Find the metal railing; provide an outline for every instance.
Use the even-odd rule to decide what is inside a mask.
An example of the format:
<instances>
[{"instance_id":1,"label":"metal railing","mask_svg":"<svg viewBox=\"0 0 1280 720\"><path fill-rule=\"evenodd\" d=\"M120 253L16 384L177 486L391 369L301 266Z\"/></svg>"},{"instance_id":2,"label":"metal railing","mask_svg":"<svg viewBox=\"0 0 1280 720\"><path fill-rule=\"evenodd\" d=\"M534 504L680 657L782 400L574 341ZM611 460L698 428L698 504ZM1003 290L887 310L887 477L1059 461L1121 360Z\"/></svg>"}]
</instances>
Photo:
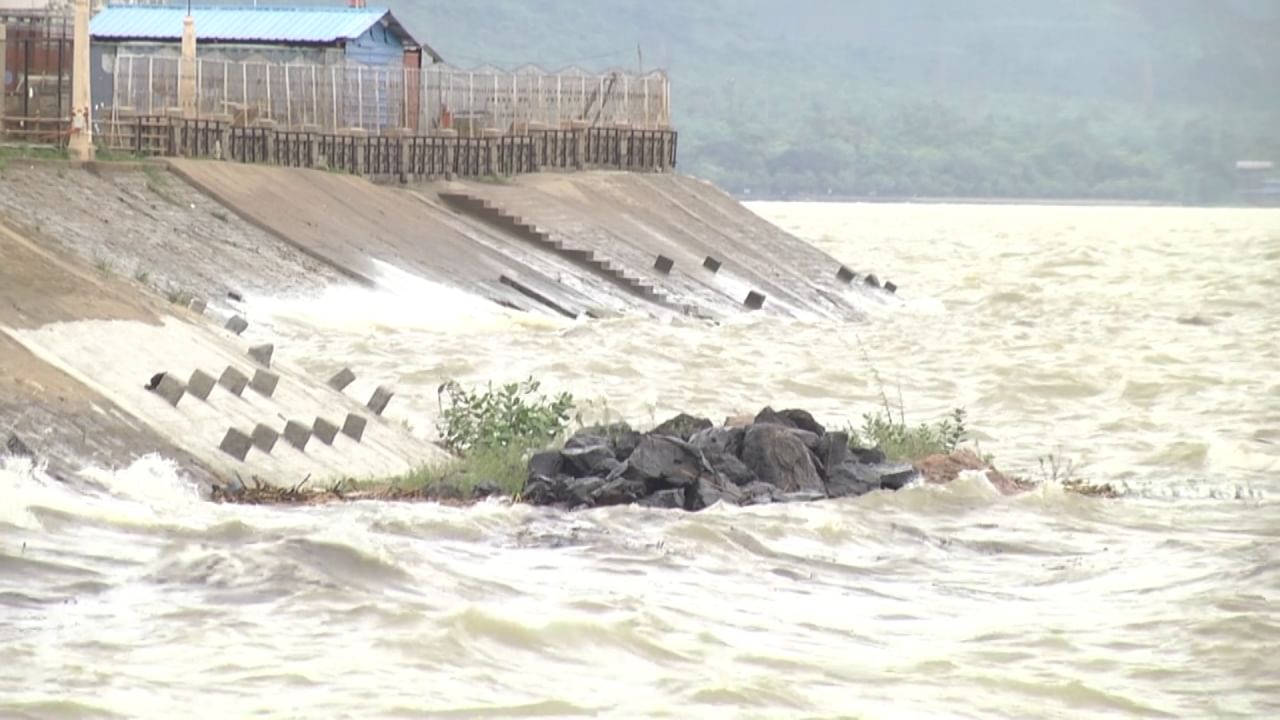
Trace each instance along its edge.
<instances>
[{"instance_id":1,"label":"metal railing","mask_svg":"<svg viewBox=\"0 0 1280 720\"><path fill-rule=\"evenodd\" d=\"M196 59L195 112L201 118L217 118L238 125L271 124L296 129L331 131L358 127L374 134L399 129L422 133L449 128L470 137L488 130L506 131L525 126L560 128L588 126L662 129L670 126L670 85L665 73L587 72L573 68L553 74L531 65L511 72L491 68L463 69L437 64L424 69L349 65L279 64ZM109 73L112 79L111 112L129 115L160 115L180 106L180 58L124 54L110 60Z\"/></svg>"}]
</instances>

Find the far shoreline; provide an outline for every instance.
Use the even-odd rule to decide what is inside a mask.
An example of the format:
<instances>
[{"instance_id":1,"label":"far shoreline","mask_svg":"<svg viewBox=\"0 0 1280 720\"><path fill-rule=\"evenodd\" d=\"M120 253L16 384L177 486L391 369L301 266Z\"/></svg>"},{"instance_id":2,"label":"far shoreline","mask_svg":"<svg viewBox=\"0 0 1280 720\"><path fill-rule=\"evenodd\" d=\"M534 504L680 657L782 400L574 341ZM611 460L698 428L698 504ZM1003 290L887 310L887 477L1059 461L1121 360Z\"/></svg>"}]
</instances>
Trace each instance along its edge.
<instances>
[{"instance_id":1,"label":"far shoreline","mask_svg":"<svg viewBox=\"0 0 1280 720\"><path fill-rule=\"evenodd\" d=\"M1187 204L1170 201L1106 199L970 197L851 196L759 196L734 193L732 197L743 204L760 203L808 203L841 204L965 205L1076 207L1159 208L1265 210L1280 209L1280 206L1275 206L1243 203L1210 205L1206 204Z\"/></svg>"}]
</instances>

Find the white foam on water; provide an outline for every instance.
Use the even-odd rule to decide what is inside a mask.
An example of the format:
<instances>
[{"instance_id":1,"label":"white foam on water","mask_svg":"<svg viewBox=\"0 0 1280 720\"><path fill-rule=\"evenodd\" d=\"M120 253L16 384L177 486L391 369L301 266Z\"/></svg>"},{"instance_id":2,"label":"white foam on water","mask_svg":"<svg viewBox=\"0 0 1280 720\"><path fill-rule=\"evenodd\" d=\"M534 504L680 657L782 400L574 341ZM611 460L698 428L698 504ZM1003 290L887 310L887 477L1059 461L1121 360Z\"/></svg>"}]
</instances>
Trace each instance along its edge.
<instances>
[{"instance_id":1,"label":"white foam on water","mask_svg":"<svg viewBox=\"0 0 1280 720\"><path fill-rule=\"evenodd\" d=\"M79 477L92 483L105 493L85 484L59 480L49 475L44 463L33 463L30 459L0 456L0 495L6 499L0 506L0 521L33 531L43 527L32 508L42 508L97 521L145 526L182 519L185 523L194 509L204 506L196 485L181 475L175 462L157 455L147 455L120 469L109 469L91 466L79 471Z\"/></svg>"},{"instance_id":2,"label":"white foam on water","mask_svg":"<svg viewBox=\"0 0 1280 720\"><path fill-rule=\"evenodd\" d=\"M420 277L384 262L375 260L378 287L374 288L346 285L329 287L320 296L256 299L251 302L255 320L270 325L274 319L328 330L364 334L374 330L415 331L444 331L456 333L480 333L522 328L555 328L572 324L572 321L510 310L477 295Z\"/></svg>"}]
</instances>

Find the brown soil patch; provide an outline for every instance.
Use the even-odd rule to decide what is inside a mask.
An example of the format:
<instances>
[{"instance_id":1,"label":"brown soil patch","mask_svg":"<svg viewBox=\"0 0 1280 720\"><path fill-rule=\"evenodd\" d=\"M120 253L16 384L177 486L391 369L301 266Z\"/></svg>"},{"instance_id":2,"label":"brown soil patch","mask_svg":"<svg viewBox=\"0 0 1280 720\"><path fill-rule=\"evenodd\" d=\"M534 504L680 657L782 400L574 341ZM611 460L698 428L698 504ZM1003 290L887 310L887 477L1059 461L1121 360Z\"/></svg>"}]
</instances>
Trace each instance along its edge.
<instances>
[{"instance_id":1,"label":"brown soil patch","mask_svg":"<svg viewBox=\"0 0 1280 720\"><path fill-rule=\"evenodd\" d=\"M927 457L914 464L926 482L937 484L954 482L963 471L984 471L989 482L1003 493L1009 495L1023 492L1032 488L1033 484L1019 478L1008 476L986 462L973 450L963 449L947 455L940 454Z\"/></svg>"}]
</instances>

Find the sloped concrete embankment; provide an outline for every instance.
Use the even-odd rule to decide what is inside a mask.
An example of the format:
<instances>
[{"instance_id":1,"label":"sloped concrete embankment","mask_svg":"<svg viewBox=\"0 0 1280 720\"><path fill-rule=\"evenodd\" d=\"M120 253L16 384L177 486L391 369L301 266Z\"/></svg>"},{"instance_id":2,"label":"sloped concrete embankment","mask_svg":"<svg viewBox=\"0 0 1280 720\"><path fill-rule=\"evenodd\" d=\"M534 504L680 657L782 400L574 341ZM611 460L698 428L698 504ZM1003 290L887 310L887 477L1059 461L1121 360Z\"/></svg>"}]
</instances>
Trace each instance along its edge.
<instances>
[{"instance_id":1,"label":"sloped concrete embankment","mask_svg":"<svg viewBox=\"0 0 1280 720\"><path fill-rule=\"evenodd\" d=\"M612 313L674 314L718 318L753 311L782 316L860 319L869 308L892 301L892 293L864 282L865 274L851 272L825 253L771 225L709 185L681 176L596 172L526 175L508 183L444 182L405 189L375 185L357 177L316 171L175 159L169 163L176 173L250 222L317 258L376 282L381 263L522 310L572 316Z\"/></svg>"},{"instance_id":2,"label":"sloped concrete embankment","mask_svg":"<svg viewBox=\"0 0 1280 720\"><path fill-rule=\"evenodd\" d=\"M502 305L525 311L580 316L598 310L623 311L636 309L636 301L623 291L579 278L580 270L567 260L522 247L522 242L459 217L437 199L420 197L400 189L376 185L354 176L316 171L201 161L174 160L170 167L195 187L223 203L242 218L309 254L377 284L387 265L427 281L458 288Z\"/></svg>"},{"instance_id":3,"label":"sloped concrete embankment","mask_svg":"<svg viewBox=\"0 0 1280 720\"><path fill-rule=\"evenodd\" d=\"M382 390L366 402L274 358L266 347L253 349L238 335L245 323L238 317L225 325L146 293L121 278L109 276L83 262L41 246L9 228L0 228L0 350L7 373L0 397L7 430L38 456L55 459L70 473L78 461L118 467L153 451L171 457L196 477L209 481L258 478L265 482L292 486L308 478L316 484L351 478L378 478L407 472L418 465L442 460L443 452L380 415L391 397Z\"/></svg>"},{"instance_id":4,"label":"sloped concrete embankment","mask_svg":"<svg viewBox=\"0 0 1280 720\"><path fill-rule=\"evenodd\" d=\"M449 183L443 193L458 208L511 225L515 234L526 228L540 242L562 252L579 253L620 272L625 280L654 288L664 304L679 308L694 308L701 314L717 317L753 310L775 315L857 320L869 309L892 302L896 286L884 283L866 269L848 269L822 251L768 223L710 184L682 176L595 172L559 175L530 175L510 184Z\"/></svg>"}]
</instances>

